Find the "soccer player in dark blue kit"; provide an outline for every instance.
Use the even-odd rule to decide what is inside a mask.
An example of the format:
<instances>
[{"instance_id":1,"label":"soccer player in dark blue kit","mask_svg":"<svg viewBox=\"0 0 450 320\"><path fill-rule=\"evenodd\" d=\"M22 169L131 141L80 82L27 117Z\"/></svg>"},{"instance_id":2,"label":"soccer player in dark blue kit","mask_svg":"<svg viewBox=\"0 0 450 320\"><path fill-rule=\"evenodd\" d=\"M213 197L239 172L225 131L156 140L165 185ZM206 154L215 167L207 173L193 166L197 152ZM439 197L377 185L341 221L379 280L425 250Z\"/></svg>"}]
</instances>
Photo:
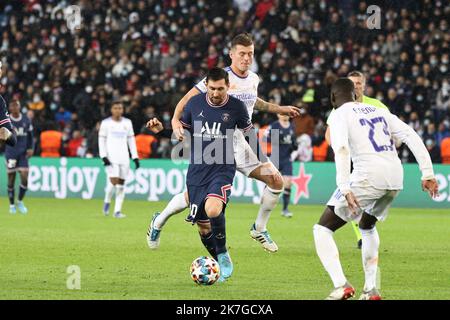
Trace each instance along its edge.
<instances>
[{"instance_id":1,"label":"soccer player in dark blue kit","mask_svg":"<svg viewBox=\"0 0 450 320\"><path fill-rule=\"evenodd\" d=\"M293 215L288 209L288 207L290 200L293 169L293 161L291 157L292 152L297 149L296 138L294 128L288 116L282 115L278 115L278 120L269 125L269 126L265 132L265 140L272 145L270 157L271 160L283 176L284 185L283 200L283 205L282 216L289 218ZM278 141L272 141L273 137L278 137Z\"/></svg>"},{"instance_id":2,"label":"soccer player in dark blue kit","mask_svg":"<svg viewBox=\"0 0 450 320\"><path fill-rule=\"evenodd\" d=\"M6 102L0 94L0 145L5 144L9 146L14 146L17 141L15 132L12 127L10 118L8 113L7 106ZM0 79L2 76L2 64L0 60Z\"/></svg>"},{"instance_id":3,"label":"soccer player in dark blue kit","mask_svg":"<svg viewBox=\"0 0 450 320\"><path fill-rule=\"evenodd\" d=\"M10 214L16 214L15 197L15 184L16 172L20 171L20 182L17 207L22 214L26 214L28 211L23 202L27 188L29 167L28 160L33 154L33 128L30 119L24 114L20 113L20 102L17 100L12 100L9 105L9 108L11 123L17 135L17 142L14 147L10 146L5 146L5 154L8 177L8 195L10 203Z\"/></svg>"},{"instance_id":4,"label":"soccer player in dark blue kit","mask_svg":"<svg viewBox=\"0 0 450 320\"><path fill-rule=\"evenodd\" d=\"M248 112L243 102L228 95L229 81L227 72L219 68L212 68L206 77L207 93L196 95L189 100L184 111L181 121L183 125L191 135L190 162L186 178L187 190L189 200L190 212L186 220L198 225L202 242L212 256L218 261L220 268L220 276L219 281L223 282L231 276L233 269L233 265L228 251L226 247L225 209L228 202L236 169L233 142L234 132L236 128L247 132L253 128ZM162 130L159 120L153 119L147 125L152 131L157 132ZM160 124L159 130L154 129Z\"/></svg>"}]
</instances>

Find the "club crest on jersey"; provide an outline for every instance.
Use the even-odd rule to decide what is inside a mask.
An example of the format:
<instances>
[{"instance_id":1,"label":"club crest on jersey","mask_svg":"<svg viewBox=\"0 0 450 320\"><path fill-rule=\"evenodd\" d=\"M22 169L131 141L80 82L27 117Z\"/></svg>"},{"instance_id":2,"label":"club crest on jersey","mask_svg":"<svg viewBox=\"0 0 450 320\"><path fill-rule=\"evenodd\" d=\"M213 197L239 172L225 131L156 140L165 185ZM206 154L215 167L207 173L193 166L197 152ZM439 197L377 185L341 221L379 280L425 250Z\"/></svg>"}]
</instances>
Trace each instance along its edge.
<instances>
[{"instance_id":1,"label":"club crest on jersey","mask_svg":"<svg viewBox=\"0 0 450 320\"><path fill-rule=\"evenodd\" d=\"M222 118L221 118L224 122L228 122L230 119L230 114L228 113L224 113L223 115L222 113Z\"/></svg>"}]
</instances>

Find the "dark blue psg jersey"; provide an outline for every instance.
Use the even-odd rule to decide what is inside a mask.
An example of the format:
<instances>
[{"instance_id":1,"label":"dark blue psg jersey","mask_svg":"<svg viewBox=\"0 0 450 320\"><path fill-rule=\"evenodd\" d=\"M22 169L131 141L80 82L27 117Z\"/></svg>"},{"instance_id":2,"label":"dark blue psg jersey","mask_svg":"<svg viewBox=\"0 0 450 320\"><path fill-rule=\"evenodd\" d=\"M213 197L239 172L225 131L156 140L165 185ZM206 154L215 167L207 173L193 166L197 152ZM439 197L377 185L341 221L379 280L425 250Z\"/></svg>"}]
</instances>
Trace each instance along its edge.
<instances>
[{"instance_id":1,"label":"dark blue psg jersey","mask_svg":"<svg viewBox=\"0 0 450 320\"><path fill-rule=\"evenodd\" d=\"M5 127L11 131L12 131L11 121L10 120L9 116L6 102L2 96L0 94L0 127Z\"/></svg>"},{"instance_id":2,"label":"dark blue psg jersey","mask_svg":"<svg viewBox=\"0 0 450 320\"><path fill-rule=\"evenodd\" d=\"M273 130L278 130L279 136L279 163L285 162L289 162L292 151L296 148L296 138L293 126L290 122L288 127L283 127L279 121L274 121L269 127L266 132L267 141L272 143L272 153L271 158L275 157L277 156L273 153L277 151L275 147L274 149L275 141L271 140L273 137Z\"/></svg>"},{"instance_id":3,"label":"dark blue psg jersey","mask_svg":"<svg viewBox=\"0 0 450 320\"><path fill-rule=\"evenodd\" d=\"M23 114L20 114L19 118L16 119L11 116L10 118L13 129L16 133L17 139L16 145L14 147L6 145L5 150L5 156L13 158L24 153L29 149L33 149L33 128L31 122L27 116Z\"/></svg>"},{"instance_id":4,"label":"dark blue psg jersey","mask_svg":"<svg viewBox=\"0 0 450 320\"><path fill-rule=\"evenodd\" d=\"M243 130L245 132L249 130L253 127L247 110L243 102L235 98L228 95L224 102L220 105L213 105L208 98L206 93L193 96L188 102L185 108L181 121L184 127L189 130L191 139L190 160L187 176L187 184L200 186L206 184L219 177L231 184L235 175L236 167L234 157L233 136L236 128Z\"/></svg>"}]
</instances>

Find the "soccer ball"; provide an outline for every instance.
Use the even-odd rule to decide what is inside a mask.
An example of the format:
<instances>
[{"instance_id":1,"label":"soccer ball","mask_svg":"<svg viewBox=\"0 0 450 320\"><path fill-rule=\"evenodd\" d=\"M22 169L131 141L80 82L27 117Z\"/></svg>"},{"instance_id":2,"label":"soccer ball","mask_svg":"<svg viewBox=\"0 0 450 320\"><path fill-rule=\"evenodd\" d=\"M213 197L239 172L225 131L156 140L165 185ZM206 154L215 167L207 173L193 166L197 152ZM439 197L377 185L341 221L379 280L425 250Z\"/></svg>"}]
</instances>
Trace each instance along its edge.
<instances>
[{"instance_id":1,"label":"soccer ball","mask_svg":"<svg viewBox=\"0 0 450 320\"><path fill-rule=\"evenodd\" d=\"M202 256L195 259L192 263L190 268L190 272L192 280L196 283L200 285L211 285L215 283L219 278L220 274L220 270L219 265L215 259L206 256Z\"/></svg>"}]
</instances>

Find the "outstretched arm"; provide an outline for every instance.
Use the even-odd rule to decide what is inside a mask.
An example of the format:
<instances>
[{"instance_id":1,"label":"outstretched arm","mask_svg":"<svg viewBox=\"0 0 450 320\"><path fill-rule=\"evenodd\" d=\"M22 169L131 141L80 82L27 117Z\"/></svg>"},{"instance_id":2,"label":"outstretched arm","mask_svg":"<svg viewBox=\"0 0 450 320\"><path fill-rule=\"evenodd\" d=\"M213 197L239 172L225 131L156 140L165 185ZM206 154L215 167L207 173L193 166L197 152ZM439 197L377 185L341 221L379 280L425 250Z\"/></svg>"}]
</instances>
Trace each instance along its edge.
<instances>
[{"instance_id":1,"label":"outstretched arm","mask_svg":"<svg viewBox=\"0 0 450 320\"><path fill-rule=\"evenodd\" d=\"M291 117L296 117L300 115L300 109L296 107L292 106L282 106L272 103L270 103L260 98L257 98L255 105L255 109L264 112L274 113L283 115L287 115Z\"/></svg>"},{"instance_id":2,"label":"outstretched arm","mask_svg":"<svg viewBox=\"0 0 450 320\"><path fill-rule=\"evenodd\" d=\"M193 87L178 103L174 111L174 114L172 118L172 123L171 121L173 131L175 135L178 140L182 141L184 137L184 131L183 126L180 120L183 114L183 112L187 103L192 97L201 93L196 87Z\"/></svg>"},{"instance_id":3,"label":"outstretched arm","mask_svg":"<svg viewBox=\"0 0 450 320\"><path fill-rule=\"evenodd\" d=\"M391 114L388 118L389 124L394 138L406 144L411 151L412 151L422 173L422 189L428 192L432 198L439 196L438 187L434 174L431 158L428 151L419 135L409 126L394 115Z\"/></svg>"}]
</instances>

